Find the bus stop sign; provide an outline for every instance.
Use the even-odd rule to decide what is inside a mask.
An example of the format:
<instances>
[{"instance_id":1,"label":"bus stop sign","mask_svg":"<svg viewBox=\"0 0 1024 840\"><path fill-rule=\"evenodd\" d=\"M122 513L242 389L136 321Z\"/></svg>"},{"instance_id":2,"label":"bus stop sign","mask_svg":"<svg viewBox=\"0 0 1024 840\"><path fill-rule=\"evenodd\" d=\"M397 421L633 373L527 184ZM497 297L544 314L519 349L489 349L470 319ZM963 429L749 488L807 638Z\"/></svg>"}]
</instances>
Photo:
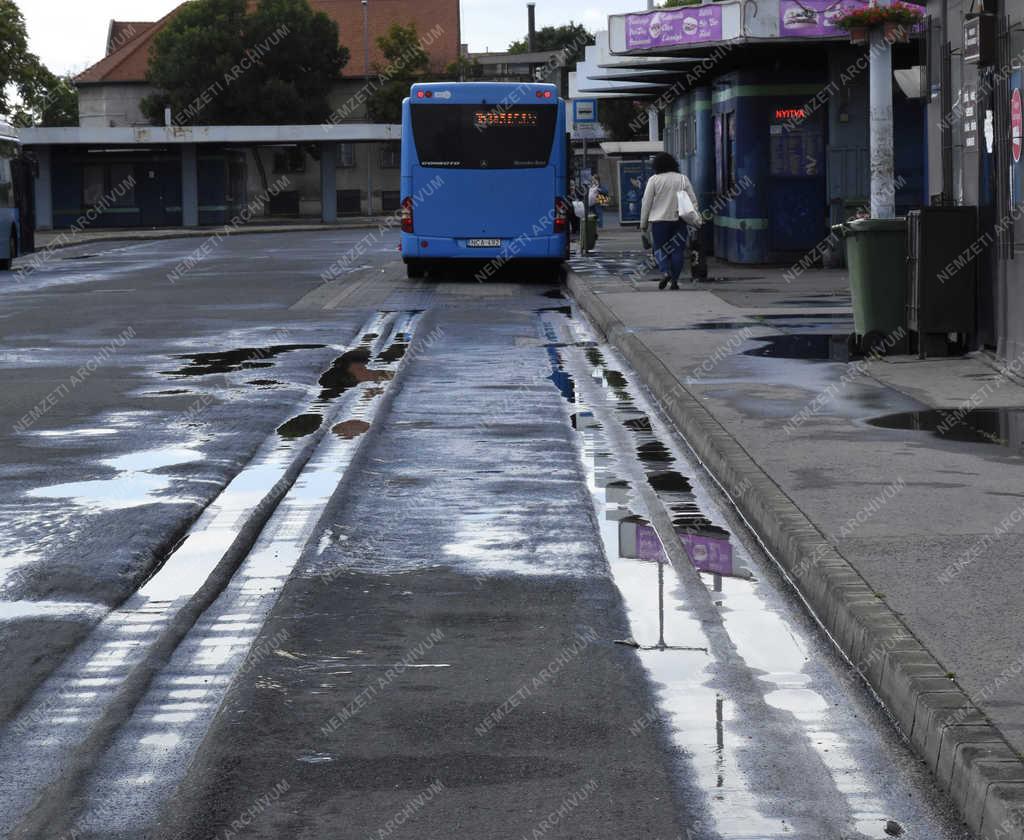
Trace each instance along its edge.
<instances>
[{"instance_id":1,"label":"bus stop sign","mask_svg":"<svg viewBox=\"0 0 1024 840\"><path fill-rule=\"evenodd\" d=\"M1022 103L1020 89L1015 87L1011 96L1010 107L1011 146L1014 163L1019 162L1021 157L1022 145L1022 128L1024 128L1024 113L1022 113Z\"/></svg>"},{"instance_id":2,"label":"bus stop sign","mask_svg":"<svg viewBox=\"0 0 1024 840\"><path fill-rule=\"evenodd\" d=\"M573 102L573 115L574 123L578 124L585 123L595 123L597 120L597 103L596 99L575 99Z\"/></svg>"}]
</instances>

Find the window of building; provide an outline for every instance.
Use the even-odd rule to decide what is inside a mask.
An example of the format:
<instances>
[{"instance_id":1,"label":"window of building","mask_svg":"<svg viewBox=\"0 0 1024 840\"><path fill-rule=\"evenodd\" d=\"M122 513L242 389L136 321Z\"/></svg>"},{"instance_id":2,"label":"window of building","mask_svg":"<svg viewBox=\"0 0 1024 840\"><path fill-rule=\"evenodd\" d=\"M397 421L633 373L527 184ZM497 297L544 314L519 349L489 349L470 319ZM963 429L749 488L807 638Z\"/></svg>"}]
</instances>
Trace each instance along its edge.
<instances>
[{"instance_id":1,"label":"window of building","mask_svg":"<svg viewBox=\"0 0 1024 840\"><path fill-rule=\"evenodd\" d=\"M135 166L129 163L111 164L108 191L108 197L114 207L135 207Z\"/></svg>"},{"instance_id":2,"label":"window of building","mask_svg":"<svg viewBox=\"0 0 1024 840\"><path fill-rule=\"evenodd\" d=\"M337 168L352 168L356 166L355 155L355 143L339 143L338 147Z\"/></svg>"},{"instance_id":3,"label":"window of building","mask_svg":"<svg viewBox=\"0 0 1024 840\"><path fill-rule=\"evenodd\" d=\"M400 143L390 142L382 145L380 152L380 167L383 169L395 169L400 168Z\"/></svg>"},{"instance_id":4,"label":"window of building","mask_svg":"<svg viewBox=\"0 0 1024 840\"><path fill-rule=\"evenodd\" d=\"M724 114L724 135L723 164L724 187L725 191L731 190L736 185L735 134L735 128L736 116L734 111Z\"/></svg>"},{"instance_id":5,"label":"window of building","mask_svg":"<svg viewBox=\"0 0 1024 840\"><path fill-rule=\"evenodd\" d=\"M82 207L87 208L95 207L101 202L105 189L105 166L98 164L83 166Z\"/></svg>"},{"instance_id":6,"label":"window of building","mask_svg":"<svg viewBox=\"0 0 1024 840\"><path fill-rule=\"evenodd\" d=\"M381 195L381 212L388 213L398 210L400 205L400 192L396 191L382 190Z\"/></svg>"},{"instance_id":7,"label":"window of building","mask_svg":"<svg viewBox=\"0 0 1024 840\"><path fill-rule=\"evenodd\" d=\"M301 148L297 146L274 150L273 166L275 174L281 174L304 173L306 166L305 156Z\"/></svg>"},{"instance_id":8,"label":"window of building","mask_svg":"<svg viewBox=\"0 0 1024 840\"><path fill-rule=\"evenodd\" d=\"M358 215L361 211L361 191L358 189L342 189L337 191L337 210L339 214L348 215Z\"/></svg>"}]
</instances>

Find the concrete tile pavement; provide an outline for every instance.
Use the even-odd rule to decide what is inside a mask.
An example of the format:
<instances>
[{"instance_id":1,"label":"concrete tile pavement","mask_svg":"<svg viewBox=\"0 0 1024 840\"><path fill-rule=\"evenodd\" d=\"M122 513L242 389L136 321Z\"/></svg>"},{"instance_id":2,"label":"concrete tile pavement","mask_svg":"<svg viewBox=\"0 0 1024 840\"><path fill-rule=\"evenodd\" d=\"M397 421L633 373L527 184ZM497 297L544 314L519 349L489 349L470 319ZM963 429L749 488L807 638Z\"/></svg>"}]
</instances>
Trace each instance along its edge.
<instances>
[{"instance_id":1,"label":"concrete tile pavement","mask_svg":"<svg viewBox=\"0 0 1024 840\"><path fill-rule=\"evenodd\" d=\"M1016 620L1024 578L1024 480L1013 420L999 420L995 437L967 433L951 440L926 429L881 428L870 421L892 414L925 410L1024 406L1024 387L981 357L919 360L908 356L858 363L747 354L774 346L785 356L789 339L768 343L771 336L840 336L853 328L843 271L808 271L795 276L778 267L739 267L711 262L709 275L723 279L660 292L633 230L603 231L594 256L573 259L569 285L586 314L635 367L700 456L726 487L742 488L733 497L849 657L882 698L945 787L953 790L970 826L983 837L1020 837L1024 802L1024 627ZM999 745L998 774L992 777L992 743Z\"/></svg>"}]
</instances>

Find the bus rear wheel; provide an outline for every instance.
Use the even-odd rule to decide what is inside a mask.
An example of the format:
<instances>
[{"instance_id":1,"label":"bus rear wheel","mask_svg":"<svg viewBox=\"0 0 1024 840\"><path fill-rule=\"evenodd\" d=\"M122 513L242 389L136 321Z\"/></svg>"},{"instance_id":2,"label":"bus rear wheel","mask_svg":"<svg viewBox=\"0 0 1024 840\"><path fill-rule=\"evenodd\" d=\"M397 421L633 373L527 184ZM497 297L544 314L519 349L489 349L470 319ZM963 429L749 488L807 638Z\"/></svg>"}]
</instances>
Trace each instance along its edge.
<instances>
[{"instance_id":1,"label":"bus rear wheel","mask_svg":"<svg viewBox=\"0 0 1024 840\"><path fill-rule=\"evenodd\" d=\"M13 260L17 255L17 238L16 234L13 230L10 235L9 244L9 257L0 260L0 270L7 271L11 269Z\"/></svg>"},{"instance_id":2,"label":"bus rear wheel","mask_svg":"<svg viewBox=\"0 0 1024 840\"><path fill-rule=\"evenodd\" d=\"M422 262L418 260L408 260L406 263L406 271L408 279L417 279L425 277L426 269Z\"/></svg>"}]
</instances>

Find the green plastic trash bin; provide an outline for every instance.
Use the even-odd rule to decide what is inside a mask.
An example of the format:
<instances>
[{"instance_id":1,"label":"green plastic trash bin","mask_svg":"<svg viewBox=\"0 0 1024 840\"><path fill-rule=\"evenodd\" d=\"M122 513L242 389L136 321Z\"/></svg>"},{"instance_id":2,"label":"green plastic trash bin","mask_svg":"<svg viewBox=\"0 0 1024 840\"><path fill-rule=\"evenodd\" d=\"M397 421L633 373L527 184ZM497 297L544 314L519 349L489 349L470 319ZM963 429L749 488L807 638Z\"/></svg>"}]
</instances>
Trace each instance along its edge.
<instances>
[{"instance_id":1,"label":"green plastic trash bin","mask_svg":"<svg viewBox=\"0 0 1024 840\"><path fill-rule=\"evenodd\" d=\"M597 215L589 214L580 219L580 249L581 253L586 253L592 250L596 244L597 234Z\"/></svg>"},{"instance_id":2,"label":"green plastic trash bin","mask_svg":"<svg viewBox=\"0 0 1024 840\"><path fill-rule=\"evenodd\" d=\"M867 354L904 352L906 347L906 218L890 219L857 219L837 225L832 229L845 238L855 331L850 337L850 350Z\"/></svg>"}]
</instances>

